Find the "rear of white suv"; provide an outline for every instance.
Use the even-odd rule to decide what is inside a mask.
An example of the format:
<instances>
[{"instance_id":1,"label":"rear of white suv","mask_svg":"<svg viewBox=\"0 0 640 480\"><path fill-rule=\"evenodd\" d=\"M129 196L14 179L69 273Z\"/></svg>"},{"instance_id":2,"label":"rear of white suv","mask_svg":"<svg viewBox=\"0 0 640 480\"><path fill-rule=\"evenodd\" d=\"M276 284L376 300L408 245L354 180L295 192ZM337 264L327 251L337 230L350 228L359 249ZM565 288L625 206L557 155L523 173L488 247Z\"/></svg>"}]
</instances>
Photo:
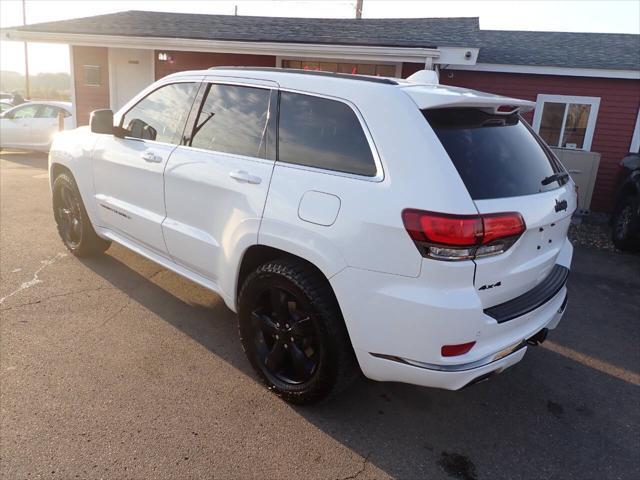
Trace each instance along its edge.
<instances>
[{"instance_id":1,"label":"rear of white suv","mask_svg":"<svg viewBox=\"0 0 640 480\"><path fill-rule=\"evenodd\" d=\"M378 380L398 381L450 389L457 389L486 378L521 360L528 345L544 341L547 331L558 325L567 301L566 284L573 248L566 237L571 215L576 207L575 186L555 157L517 113L529 106L525 103L451 88L409 86L402 89L413 99L423 116L424 136L434 134L438 141L429 150L413 152L415 175L422 178L424 194L438 189L437 179L431 178L429 170L441 168L443 160L453 165L465 186L437 194L447 199L470 197L475 212L462 212L420 201L420 208L408 203L402 213L403 225L422 257L419 276L410 278L363 270L346 269L331 280L346 318L359 362L368 377Z\"/></svg>"},{"instance_id":2,"label":"rear of white suv","mask_svg":"<svg viewBox=\"0 0 640 480\"><path fill-rule=\"evenodd\" d=\"M251 363L269 388L290 402L310 404L342 389L360 369L369 378L451 389L457 389L501 371L522 359L528 344L540 342L559 321L566 305L566 279L573 251L566 232L577 201L573 184L554 156L518 115L532 103L468 90L406 81L311 72L231 68L177 74L162 79L130 102L114 117L110 111L93 112L91 130L68 131L56 137L50 156L54 212L63 241L76 256L102 252L114 240L220 294L230 309L238 312L241 341Z\"/></svg>"}]
</instances>

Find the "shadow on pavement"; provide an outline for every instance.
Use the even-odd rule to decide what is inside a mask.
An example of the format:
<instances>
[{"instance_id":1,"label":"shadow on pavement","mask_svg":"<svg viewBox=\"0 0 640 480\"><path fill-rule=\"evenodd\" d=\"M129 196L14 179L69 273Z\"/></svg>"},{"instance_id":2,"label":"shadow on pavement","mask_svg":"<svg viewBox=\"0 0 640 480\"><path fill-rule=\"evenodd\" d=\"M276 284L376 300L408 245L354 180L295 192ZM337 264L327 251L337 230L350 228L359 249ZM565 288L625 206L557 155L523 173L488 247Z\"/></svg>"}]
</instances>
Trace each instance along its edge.
<instances>
[{"instance_id":1,"label":"shadow on pavement","mask_svg":"<svg viewBox=\"0 0 640 480\"><path fill-rule=\"evenodd\" d=\"M43 152L23 151L18 151L10 150L12 151L3 150L0 154L0 160L4 160L18 165L47 170L48 164L48 154Z\"/></svg>"},{"instance_id":2,"label":"shadow on pavement","mask_svg":"<svg viewBox=\"0 0 640 480\"><path fill-rule=\"evenodd\" d=\"M639 387L543 348L531 348L521 363L491 380L455 393L400 384L378 383L362 379L344 394L330 402L313 407L293 408L301 416L390 475L399 478L434 478L434 474L463 480L493 478L640 478L637 453L640 449ZM638 356L640 261L629 265L630 278L623 277L614 263L622 256L576 250L576 273L570 280L570 307L558 330L549 335L553 341L592 355L602 356L623 368L638 369ZM118 258L130 255L115 247L110 255L83 261L85 265L164 320L182 331L243 373L258 381L244 356L238 339L235 315L227 309L218 297L184 280L177 280L181 292L194 292L184 300L138 273Z\"/></svg>"}]
</instances>

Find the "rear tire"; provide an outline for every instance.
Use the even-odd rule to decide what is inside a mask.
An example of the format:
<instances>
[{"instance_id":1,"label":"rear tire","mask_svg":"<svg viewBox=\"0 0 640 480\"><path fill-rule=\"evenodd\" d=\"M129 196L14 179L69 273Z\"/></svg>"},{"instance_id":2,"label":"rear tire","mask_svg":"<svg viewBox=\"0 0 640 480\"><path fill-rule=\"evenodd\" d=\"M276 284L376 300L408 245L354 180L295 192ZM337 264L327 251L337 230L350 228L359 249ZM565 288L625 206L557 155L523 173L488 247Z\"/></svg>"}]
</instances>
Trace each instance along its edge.
<instances>
[{"instance_id":1,"label":"rear tire","mask_svg":"<svg viewBox=\"0 0 640 480\"><path fill-rule=\"evenodd\" d=\"M268 388L288 402L296 404L311 404L327 398L340 392L349 386L359 373L357 363L337 301L326 279L318 272L301 262L282 259L266 263L249 275L242 288L238 299L239 328L242 345L251 364Z\"/></svg>"},{"instance_id":2,"label":"rear tire","mask_svg":"<svg viewBox=\"0 0 640 480\"><path fill-rule=\"evenodd\" d=\"M622 199L616 207L612 217L612 241L617 248L624 251L633 250L638 249L640 241L637 239L640 220L638 213L639 206L637 197L631 196L627 196Z\"/></svg>"},{"instance_id":3,"label":"rear tire","mask_svg":"<svg viewBox=\"0 0 640 480\"><path fill-rule=\"evenodd\" d=\"M106 251L112 242L103 239L98 236L93 228L83 203L75 179L68 173L60 173L53 182L53 204L54 216L59 234L67 249L76 256L80 257L97 255Z\"/></svg>"}]
</instances>

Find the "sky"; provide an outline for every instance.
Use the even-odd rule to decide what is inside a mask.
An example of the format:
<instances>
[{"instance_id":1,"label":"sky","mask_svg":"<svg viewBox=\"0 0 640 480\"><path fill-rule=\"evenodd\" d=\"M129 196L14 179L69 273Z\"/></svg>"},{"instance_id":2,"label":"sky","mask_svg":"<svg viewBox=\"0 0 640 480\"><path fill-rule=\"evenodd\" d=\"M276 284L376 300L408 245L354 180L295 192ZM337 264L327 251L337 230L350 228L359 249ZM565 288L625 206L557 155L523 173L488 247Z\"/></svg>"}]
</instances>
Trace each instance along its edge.
<instances>
[{"instance_id":1,"label":"sky","mask_svg":"<svg viewBox=\"0 0 640 480\"><path fill-rule=\"evenodd\" d=\"M640 0L573 0L563 1L541 0L512 1L506 0L476 1L450 0L446 1L428 0L364 0L363 17L368 18L399 17L442 17L479 16L481 29L556 31L619 33L640 34ZM236 5L240 15L349 18L355 15L355 1L335 0L129 0L26 0L26 18L28 24L96 15L128 10L149 10L173 12L223 14L233 14ZM30 43L29 48L29 67L31 75L43 72L69 72L69 51L66 45ZM22 43L2 41L0 45L0 69L24 72L24 47ZM0 0L0 27L22 25L22 0Z\"/></svg>"}]
</instances>

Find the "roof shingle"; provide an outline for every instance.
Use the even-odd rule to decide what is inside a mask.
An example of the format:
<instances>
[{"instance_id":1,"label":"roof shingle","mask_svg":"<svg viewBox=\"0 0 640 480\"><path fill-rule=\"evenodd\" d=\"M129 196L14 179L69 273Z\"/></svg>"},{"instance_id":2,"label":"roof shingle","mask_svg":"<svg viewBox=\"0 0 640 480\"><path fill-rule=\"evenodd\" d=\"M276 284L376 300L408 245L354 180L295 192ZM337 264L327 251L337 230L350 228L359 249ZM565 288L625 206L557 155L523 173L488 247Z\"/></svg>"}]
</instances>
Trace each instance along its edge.
<instances>
[{"instance_id":1,"label":"roof shingle","mask_svg":"<svg viewBox=\"0 0 640 480\"><path fill-rule=\"evenodd\" d=\"M478 63L632 70L640 70L640 35L591 33L480 30L478 17L440 18L336 19L238 16L139 11L128 11L104 15L16 27L12 30L57 33L106 35L234 41L329 44L400 47L436 47L455 46L480 48Z\"/></svg>"},{"instance_id":2,"label":"roof shingle","mask_svg":"<svg viewBox=\"0 0 640 480\"><path fill-rule=\"evenodd\" d=\"M77 34L111 35L220 40L359 45L405 47L476 46L479 21L475 18L420 18L398 19L329 19L216 15L138 11L129 11L103 15L16 27L15 30Z\"/></svg>"}]
</instances>

